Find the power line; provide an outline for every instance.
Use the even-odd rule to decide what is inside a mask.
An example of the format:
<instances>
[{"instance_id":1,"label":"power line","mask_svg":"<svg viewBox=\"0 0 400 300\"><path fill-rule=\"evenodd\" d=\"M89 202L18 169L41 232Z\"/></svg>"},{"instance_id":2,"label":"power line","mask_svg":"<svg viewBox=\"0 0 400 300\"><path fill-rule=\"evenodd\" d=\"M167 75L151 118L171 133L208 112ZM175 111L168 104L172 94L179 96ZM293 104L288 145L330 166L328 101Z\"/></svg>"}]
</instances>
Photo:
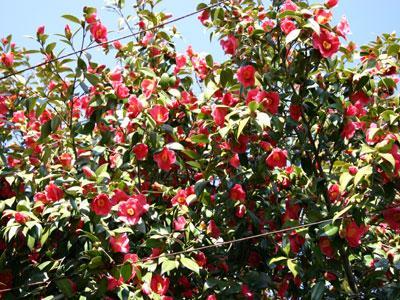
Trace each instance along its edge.
<instances>
[{"instance_id":1,"label":"power line","mask_svg":"<svg viewBox=\"0 0 400 300\"><path fill-rule=\"evenodd\" d=\"M0 78L0 81L4 80L10 77L21 74L27 71L32 70L56 61L64 59L69 57L92 49L110 44L114 42L126 39L146 32L151 31L176 22L187 18L217 6L221 4L227 0L222 0L191 13L175 18L168 21L152 27L132 33L121 37L112 39L105 42L102 42L95 45L89 46L80 50L76 51L54 58L24 69L15 72L4 76Z\"/></svg>"},{"instance_id":2,"label":"power line","mask_svg":"<svg viewBox=\"0 0 400 300\"><path fill-rule=\"evenodd\" d=\"M342 216L338 218L332 218L310 223L305 224L267 232L262 233L241 238L222 242L190 249L169 253L164 253L157 256L149 257L140 259L134 263L143 263L147 261L153 260L166 257L170 257L199 251L222 246L241 242L253 239L286 232L318 225L326 223L333 221L351 218L351 216ZM61 277L50 279L45 280L45 281L28 284L17 287L9 288L0 290L0 294L6 292L17 290L24 287L29 287L49 283L53 281L68 278L71 276L61 276Z\"/></svg>"}]
</instances>

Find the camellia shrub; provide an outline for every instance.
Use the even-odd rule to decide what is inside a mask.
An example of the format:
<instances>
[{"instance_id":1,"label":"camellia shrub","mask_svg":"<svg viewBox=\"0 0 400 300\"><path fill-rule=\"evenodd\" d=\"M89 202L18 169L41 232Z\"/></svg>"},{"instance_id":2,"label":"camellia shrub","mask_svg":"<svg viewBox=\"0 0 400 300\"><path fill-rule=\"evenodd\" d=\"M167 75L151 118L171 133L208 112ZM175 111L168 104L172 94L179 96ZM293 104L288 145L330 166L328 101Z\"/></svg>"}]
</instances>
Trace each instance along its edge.
<instances>
[{"instance_id":1,"label":"camellia shrub","mask_svg":"<svg viewBox=\"0 0 400 300\"><path fill-rule=\"evenodd\" d=\"M198 18L224 51L226 60L220 63L188 46L186 53L177 53L174 43L179 36L174 25L163 26L172 16L157 11L156 0L138 0L131 10L139 19L135 24L130 16L122 18L131 34L129 38L112 41L95 8L85 7L81 16L64 15L68 23L63 34L50 37L42 26L36 32L37 50L20 49L9 36L1 40L0 87L0 299L63 299L306 299L397 299L400 294L400 257L399 253L400 207L399 97L397 93L400 47L399 39L393 34L384 34L368 45L358 47L347 39L350 29L345 17L333 25L332 14L338 0L308 5L307 1L275 1L261 5L261 1L235 0L198 4ZM109 8L123 16L123 1L110 1ZM116 67L102 64L102 54L115 57ZM43 63L37 66L30 64L30 57L43 57ZM100 51L82 49L96 46Z\"/></svg>"}]
</instances>

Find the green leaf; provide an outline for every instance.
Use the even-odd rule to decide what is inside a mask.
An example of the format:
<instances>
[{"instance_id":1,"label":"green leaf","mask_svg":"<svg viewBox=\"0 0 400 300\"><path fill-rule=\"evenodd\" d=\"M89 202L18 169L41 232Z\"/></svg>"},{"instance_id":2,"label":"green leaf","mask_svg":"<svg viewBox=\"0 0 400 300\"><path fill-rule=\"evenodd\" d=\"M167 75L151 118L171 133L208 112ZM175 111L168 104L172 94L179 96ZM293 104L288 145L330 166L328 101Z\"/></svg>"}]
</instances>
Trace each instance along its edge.
<instances>
[{"instance_id":1,"label":"green leaf","mask_svg":"<svg viewBox=\"0 0 400 300\"><path fill-rule=\"evenodd\" d=\"M178 267L179 265L179 263L177 261L173 260L166 260L162 263L161 268L161 275L170 271Z\"/></svg>"},{"instance_id":2,"label":"green leaf","mask_svg":"<svg viewBox=\"0 0 400 300\"><path fill-rule=\"evenodd\" d=\"M211 68L213 68L213 63L214 65L212 54L211 56L210 54L205 57L205 58L207 65Z\"/></svg>"},{"instance_id":3,"label":"green leaf","mask_svg":"<svg viewBox=\"0 0 400 300\"><path fill-rule=\"evenodd\" d=\"M40 140L42 140L48 137L51 132L51 122L53 121L49 120L43 124L41 128L41 133Z\"/></svg>"},{"instance_id":4,"label":"green leaf","mask_svg":"<svg viewBox=\"0 0 400 300\"><path fill-rule=\"evenodd\" d=\"M107 171L108 167L108 163L106 163L98 167L96 171L95 172L96 176L99 177L103 175L103 174L107 174L108 175Z\"/></svg>"},{"instance_id":5,"label":"green leaf","mask_svg":"<svg viewBox=\"0 0 400 300\"><path fill-rule=\"evenodd\" d=\"M320 33L320 26L313 18L309 18L307 24L303 26L306 28L309 28L313 30L313 31L319 35Z\"/></svg>"},{"instance_id":6,"label":"green leaf","mask_svg":"<svg viewBox=\"0 0 400 300\"><path fill-rule=\"evenodd\" d=\"M200 143L206 144L209 143L209 137L207 135L203 134L197 134L199 135L194 135L190 137L190 139L192 142L197 144Z\"/></svg>"},{"instance_id":7,"label":"green leaf","mask_svg":"<svg viewBox=\"0 0 400 300\"><path fill-rule=\"evenodd\" d=\"M152 69L148 68L140 68L142 69L138 70L146 76L153 77L153 78L157 77L157 76Z\"/></svg>"},{"instance_id":8,"label":"green leaf","mask_svg":"<svg viewBox=\"0 0 400 300\"><path fill-rule=\"evenodd\" d=\"M195 193L198 199L199 197L200 199L200 197L204 190L207 185L207 181L206 181L203 179L199 180L201 181L196 182L195 187Z\"/></svg>"},{"instance_id":9,"label":"green leaf","mask_svg":"<svg viewBox=\"0 0 400 300\"><path fill-rule=\"evenodd\" d=\"M130 278L132 275L132 269L133 271L132 263L128 261L122 267L120 271L123 278L126 283Z\"/></svg>"},{"instance_id":10,"label":"green leaf","mask_svg":"<svg viewBox=\"0 0 400 300\"><path fill-rule=\"evenodd\" d=\"M286 44L288 44L293 41L297 39L297 38L301 32L301 29L294 29L296 30L292 30L286 37Z\"/></svg>"},{"instance_id":11,"label":"green leaf","mask_svg":"<svg viewBox=\"0 0 400 300\"><path fill-rule=\"evenodd\" d=\"M289 269L295 278L298 274L299 266L292 260L288 259L290 260L287 260L287 265Z\"/></svg>"},{"instance_id":12,"label":"green leaf","mask_svg":"<svg viewBox=\"0 0 400 300\"><path fill-rule=\"evenodd\" d=\"M353 178L353 177L349 172L345 172L343 173L342 173L339 179L340 189L342 192L346 190L346 188L349 183Z\"/></svg>"},{"instance_id":13,"label":"green leaf","mask_svg":"<svg viewBox=\"0 0 400 300\"><path fill-rule=\"evenodd\" d=\"M392 154L388 153L379 153L379 156L383 158L383 159L387 161L391 164L393 169L391 170L394 170L395 166L395 160Z\"/></svg>"},{"instance_id":14,"label":"green leaf","mask_svg":"<svg viewBox=\"0 0 400 300\"><path fill-rule=\"evenodd\" d=\"M173 150L181 151L185 149L183 145L179 143L175 142L171 143L170 143L166 145L167 148Z\"/></svg>"},{"instance_id":15,"label":"green leaf","mask_svg":"<svg viewBox=\"0 0 400 300\"><path fill-rule=\"evenodd\" d=\"M318 300L322 299L322 297L324 293L325 288L325 284L324 281L320 280L317 284L316 283L312 289L311 294L311 300Z\"/></svg>"},{"instance_id":16,"label":"green leaf","mask_svg":"<svg viewBox=\"0 0 400 300\"><path fill-rule=\"evenodd\" d=\"M357 174L355 175L354 182L354 186L357 186L360 181L364 178L367 177L372 174L373 171L372 166L368 165L369 166L365 166L358 170Z\"/></svg>"},{"instance_id":17,"label":"green leaf","mask_svg":"<svg viewBox=\"0 0 400 300\"><path fill-rule=\"evenodd\" d=\"M199 267L196 261L193 260L185 257L181 257L180 261L182 264L182 265L198 274L199 274Z\"/></svg>"},{"instance_id":18,"label":"green leaf","mask_svg":"<svg viewBox=\"0 0 400 300\"><path fill-rule=\"evenodd\" d=\"M92 258L88 265L89 269L95 269L103 265L102 257L101 256L97 256L93 258Z\"/></svg>"},{"instance_id":19,"label":"green leaf","mask_svg":"<svg viewBox=\"0 0 400 300\"><path fill-rule=\"evenodd\" d=\"M59 116L55 116L51 121L51 129L53 132L57 130L61 124L61 118Z\"/></svg>"},{"instance_id":20,"label":"green leaf","mask_svg":"<svg viewBox=\"0 0 400 300\"><path fill-rule=\"evenodd\" d=\"M67 15L62 15L62 17L72 22L79 24L81 24L80 18L79 20L76 16L75 18L75 16L66 14Z\"/></svg>"},{"instance_id":21,"label":"green leaf","mask_svg":"<svg viewBox=\"0 0 400 300\"><path fill-rule=\"evenodd\" d=\"M323 229L324 232L323 233L321 236L333 236L338 232L339 228L336 226L332 224L328 224L324 226Z\"/></svg>"},{"instance_id":22,"label":"green leaf","mask_svg":"<svg viewBox=\"0 0 400 300\"><path fill-rule=\"evenodd\" d=\"M236 134L237 139L239 138L243 130L248 122L250 118L251 117L246 117L248 118L242 119L240 120L238 128L237 135Z\"/></svg>"},{"instance_id":23,"label":"green leaf","mask_svg":"<svg viewBox=\"0 0 400 300\"><path fill-rule=\"evenodd\" d=\"M281 261L287 260L287 257L280 256L282 257L275 257L269 260L268 264L270 265Z\"/></svg>"},{"instance_id":24,"label":"green leaf","mask_svg":"<svg viewBox=\"0 0 400 300\"><path fill-rule=\"evenodd\" d=\"M233 81L233 74L232 70L228 68L225 68L221 71L220 76L220 84L222 87L226 87L225 86Z\"/></svg>"},{"instance_id":25,"label":"green leaf","mask_svg":"<svg viewBox=\"0 0 400 300\"><path fill-rule=\"evenodd\" d=\"M62 278L64 279L57 280L56 283L57 286L62 293L68 298L69 298L73 297L73 293L72 288L70 281L66 278Z\"/></svg>"},{"instance_id":26,"label":"green leaf","mask_svg":"<svg viewBox=\"0 0 400 300\"><path fill-rule=\"evenodd\" d=\"M49 44L48 44L45 49L45 52L49 54L52 53L52 52L56 46L56 43L54 42Z\"/></svg>"},{"instance_id":27,"label":"green leaf","mask_svg":"<svg viewBox=\"0 0 400 300\"><path fill-rule=\"evenodd\" d=\"M349 210L352 208L352 205L350 205L348 206L342 210L333 217L332 222L333 223L343 215Z\"/></svg>"}]
</instances>

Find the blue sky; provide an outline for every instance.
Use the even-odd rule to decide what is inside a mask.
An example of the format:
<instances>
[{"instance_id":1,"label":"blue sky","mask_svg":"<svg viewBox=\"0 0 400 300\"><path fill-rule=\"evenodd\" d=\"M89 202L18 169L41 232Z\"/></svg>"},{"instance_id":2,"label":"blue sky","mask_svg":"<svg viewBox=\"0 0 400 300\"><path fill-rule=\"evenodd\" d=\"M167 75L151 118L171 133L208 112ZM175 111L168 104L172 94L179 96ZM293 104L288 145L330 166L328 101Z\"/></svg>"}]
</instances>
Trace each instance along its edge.
<instances>
[{"instance_id":1,"label":"blue sky","mask_svg":"<svg viewBox=\"0 0 400 300\"><path fill-rule=\"evenodd\" d=\"M37 27L41 25L46 25L46 33L53 33L62 32L67 21L60 17L64 14L70 14L82 16L82 6L93 6L98 8L100 18L110 28L117 29L117 15L101 8L105 5L103 0L14 0L3 2L0 23L0 38L12 33L14 41L21 46L31 47L36 44L23 35L34 35ZM347 15L353 34L349 38L360 45L374 39L379 33L396 31L400 33L400 23L398 16L400 5L400 0L340 0L338 7L334 8L335 20L339 20L342 15ZM209 43L209 34L201 25L198 19L194 16L175 24L183 37L182 41L178 42L178 47L182 52L190 43L197 52L206 52L214 54L217 60L222 59L223 56L218 43ZM160 8L164 11L172 13L176 17L194 11L198 3L208 1L190 0L164 0ZM125 34L126 33L115 33L112 37ZM126 0L128 4L133 2Z\"/></svg>"}]
</instances>

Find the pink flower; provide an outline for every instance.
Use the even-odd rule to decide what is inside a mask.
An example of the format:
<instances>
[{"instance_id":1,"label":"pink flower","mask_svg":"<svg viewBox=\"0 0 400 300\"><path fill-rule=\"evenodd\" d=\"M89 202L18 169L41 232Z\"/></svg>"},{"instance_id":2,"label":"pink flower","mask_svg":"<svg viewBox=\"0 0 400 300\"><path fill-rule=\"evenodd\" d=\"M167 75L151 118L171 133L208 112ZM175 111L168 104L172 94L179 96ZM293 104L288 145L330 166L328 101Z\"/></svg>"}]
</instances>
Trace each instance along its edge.
<instances>
[{"instance_id":1,"label":"pink flower","mask_svg":"<svg viewBox=\"0 0 400 300\"><path fill-rule=\"evenodd\" d=\"M321 31L319 36L317 33L313 33L312 37L313 39L313 47L318 50L323 57L328 58L329 58L339 50L340 45L339 38L333 33L325 29L321 28Z\"/></svg>"},{"instance_id":2,"label":"pink flower","mask_svg":"<svg viewBox=\"0 0 400 300\"><path fill-rule=\"evenodd\" d=\"M72 165L72 155L69 153L64 153L60 155L59 160L64 169L68 169L67 170L71 169Z\"/></svg>"},{"instance_id":3,"label":"pink flower","mask_svg":"<svg viewBox=\"0 0 400 300\"><path fill-rule=\"evenodd\" d=\"M120 253L128 253L130 249L129 243L129 239L127 234L125 233L114 236L111 236L110 239L110 245L113 252Z\"/></svg>"},{"instance_id":4,"label":"pink flower","mask_svg":"<svg viewBox=\"0 0 400 300\"><path fill-rule=\"evenodd\" d=\"M357 225L355 221L353 221L345 227L345 237L350 247L354 248L359 246L361 243L361 239L364 234L368 231L368 228L364 225L363 224L359 226Z\"/></svg>"},{"instance_id":5,"label":"pink flower","mask_svg":"<svg viewBox=\"0 0 400 300\"><path fill-rule=\"evenodd\" d=\"M110 213L112 205L112 204L109 198L106 194L99 194L93 199L90 206L92 211L97 215L100 216L106 216Z\"/></svg>"},{"instance_id":6,"label":"pink flower","mask_svg":"<svg viewBox=\"0 0 400 300\"><path fill-rule=\"evenodd\" d=\"M198 17L198 18L203 25L206 25L208 18L209 20L210 15L208 11L209 10L203 10L201 14Z\"/></svg>"},{"instance_id":7,"label":"pink flower","mask_svg":"<svg viewBox=\"0 0 400 300\"><path fill-rule=\"evenodd\" d=\"M302 107L299 105L295 104L291 104L289 108L289 112L291 117L294 121L298 121L300 118L302 114Z\"/></svg>"},{"instance_id":8,"label":"pink flower","mask_svg":"<svg viewBox=\"0 0 400 300\"><path fill-rule=\"evenodd\" d=\"M228 112L228 108L224 107L218 107L215 105L213 105L212 108L211 116L212 116L216 125L220 127L223 127L225 122L225 116L226 116Z\"/></svg>"},{"instance_id":9,"label":"pink flower","mask_svg":"<svg viewBox=\"0 0 400 300\"><path fill-rule=\"evenodd\" d=\"M152 291L157 294L160 295L164 295L167 293L169 286L170 281L169 280L168 278L157 274L153 274L151 280L150 286Z\"/></svg>"},{"instance_id":10,"label":"pink flower","mask_svg":"<svg viewBox=\"0 0 400 300\"><path fill-rule=\"evenodd\" d=\"M339 186L338 184L334 184L330 186L328 191L328 195L330 202L334 203L335 202L339 199L340 195L340 191Z\"/></svg>"},{"instance_id":11,"label":"pink flower","mask_svg":"<svg viewBox=\"0 0 400 300\"><path fill-rule=\"evenodd\" d=\"M135 95L131 95L129 98L128 102L126 105L127 113L128 117L132 119L137 117L143 110L144 109L144 105L141 100L138 99Z\"/></svg>"},{"instance_id":12,"label":"pink flower","mask_svg":"<svg viewBox=\"0 0 400 300\"><path fill-rule=\"evenodd\" d=\"M365 106L369 104L375 100L371 97L368 97L363 91L359 91L354 93L350 96L350 100L357 106L357 104L360 104L361 106Z\"/></svg>"},{"instance_id":13,"label":"pink flower","mask_svg":"<svg viewBox=\"0 0 400 300\"><path fill-rule=\"evenodd\" d=\"M394 207L385 209L382 213L385 221L393 230L397 230L400 229L400 206L396 207Z\"/></svg>"},{"instance_id":14,"label":"pink flower","mask_svg":"<svg viewBox=\"0 0 400 300\"><path fill-rule=\"evenodd\" d=\"M270 32L275 26L275 22L273 20L267 19L269 20L264 21L261 26L262 26L263 30L267 32Z\"/></svg>"},{"instance_id":15,"label":"pink flower","mask_svg":"<svg viewBox=\"0 0 400 300\"><path fill-rule=\"evenodd\" d=\"M351 34L350 26L346 17L344 16L343 15L340 21L336 27L336 33L340 36L346 39L347 39L346 35Z\"/></svg>"},{"instance_id":16,"label":"pink flower","mask_svg":"<svg viewBox=\"0 0 400 300\"><path fill-rule=\"evenodd\" d=\"M280 101L279 94L276 92L269 92L261 91L257 94L256 99L256 101L262 104L264 109L271 113L272 114L276 114L278 111Z\"/></svg>"},{"instance_id":17,"label":"pink flower","mask_svg":"<svg viewBox=\"0 0 400 300\"><path fill-rule=\"evenodd\" d=\"M173 221L174 230L176 231L180 231L184 229L186 224L186 220L183 216L179 216L178 218Z\"/></svg>"},{"instance_id":18,"label":"pink flower","mask_svg":"<svg viewBox=\"0 0 400 300\"><path fill-rule=\"evenodd\" d=\"M272 169L275 167L281 168L286 166L287 162L287 154L286 150L282 150L279 148L274 148L270 154L268 156L265 161L268 167Z\"/></svg>"},{"instance_id":19,"label":"pink flower","mask_svg":"<svg viewBox=\"0 0 400 300\"><path fill-rule=\"evenodd\" d=\"M354 136L356 129L355 122L349 121L345 124L345 125L342 131L341 136L343 138L345 138L349 140Z\"/></svg>"},{"instance_id":20,"label":"pink flower","mask_svg":"<svg viewBox=\"0 0 400 300\"><path fill-rule=\"evenodd\" d=\"M129 225L134 225L138 223L142 215L148 211L149 206L146 201L146 197L141 194L130 197L128 200L122 202L119 204L118 213L119 218L118 219L124 222Z\"/></svg>"},{"instance_id":21,"label":"pink flower","mask_svg":"<svg viewBox=\"0 0 400 300\"><path fill-rule=\"evenodd\" d=\"M332 12L328 10L324 9L316 9L314 12L314 17L315 21L322 25L329 23L332 19Z\"/></svg>"},{"instance_id":22,"label":"pink flower","mask_svg":"<svg viewBox=\"0 0 400 300\"><path fill-rule=\"evenodd\" d=\"M146 99L150 98L153 93L155 92L157 86L155 80L145 79L144 79L141 84L141 88L144 95L145 95Z\"/></svg>"},{"instance_id":23,"label":"pink flower","mask_svg":"<svg viewBox=\"0 0 400 300\"><path fill-rule=\"evenodd\" d=\"M251 65L245 65L247 66L243 66L238 69L237 74L238 81L246 88L247 87L253 86L255 83L255 72L256 72L255 68Z\"/></svg>"},{"instance_id":24,"label":"pink flower","mask_svg":"<svg viewBox=\"0 0 400 300\"><path fill-rule=\"evenodd\" d=\"M150 110L150 114L151 116L158 125L163 124L168 121L169 117L169 109L161 105L154 105Z\"/></svg>"},{"instance_id":25,"label":"pink flower","mask_svg":"<svg viewBox=\"0 0 400 300\"><path fill-rule=\"evenodd\" d=\"M141 42L143 46L147 46L151 41L154 37L154 34L152 32L148 31L145 35Z\"/></svg>"},{"instance_id":26,"label":"pink flower","mask_svg":"<svg viewBox=\"0 0 400 300\"><path fill-rule=\"evenodd\" d=\"M117 84L114 88L115 95L120 99L124 99L128 97L129 95L129 89L123 84Z\"/></svg>"},{"instance_id":27,"label":"pink flower","mask_svg":"<svg viewBox=\"0 0 400 300\"><path fill-rule=\"evenodd\" d=\"M247 210L245 205L241 204L240 205L236 207L235 213L236 217L241 218L243 218L246 213Z\"/></svg>"},{"instance_id":28,"label":"pink flower","mask_svg":"<svg viewBox=\"0 0 400 300\"><path fill-rule=\"evenodd\" d=\"M123 190L119 189L116 189L112 192L114 192L114 194L111 198L112 205L115 205L123 201L125 201L129 199L130 198Z\"/></svg>"},{"instance_id":29,"label":"pink flower","mask_svg":"<svg viewBox=\"0 0 400 300\"><path fill-rule=\"evenodd\" d=\"M116 68L111 72L108 74L108 78L109 77L111 81L116 82L121 82L122 80L122 73L120 68L118 68L120 67Z\"/></svg>"},{"instance_id":30,"label":"pink flower","mask_svg":"<svg viewBox=\"0 0 400 300\"><path fill-rule=\"evenodd\" d=\"M285 35L287 35L294 30L298 28L297 27L295 23L290 19L289 18L285 18L281 20L280 27L282 31Z\"/></svg>"},{"instance_id":31,"label":"pink flower","mask_svg":"<svg viewBox=\"0 0 400 300\"><path fill-rule=\"evenodd\" d=\"M239 184L235 184L230 191L230 199L234 200L235 201L239 201L244 202L246 199L246 194L241 185Z\"/></svg>"},{"instance_id":32,"label":"pink flower","mask_svg":"<svg viewBox=\"0 0 400 300\"><path fill-rule=\"evenodd\" d=\"M37 31L37 35L39 36L44 34L45 30L45 26L43 25L42 25L38 27Z\"/></svg>"},{"instance_id":33,"label":"pink flower","mask_svg":"<svg viewBox=\"0 0 400 300\"><path fill-rule=\"evenodd\" d=\"M238 41L233 35L229 35L225 40L221 40L220 43L226 55L227 54L234 55L238 46Z\"/></svg>"},{"instance_id":34,"label":"pink flower","mask_svg":"<svg viewBox=\"0 0 400 300\"><path fill-rule=\"evenodd\" d=\"M148 153L148 146L145 144L141 143L139 144L138 144L133 147L133 151L135 154L137 160L145 160L146 157Z\"/></svg>"},{"instance_id":35,"label":"pink flower","mask_svg":"<svg viewBox=\"0 0 400 300\"><path fill-rule=\"evenodd\" d=\"M48 183L50 184L46 186L45 190L47 199L53 202L59 201L60 199L64 197L64 193L58 186L53 183Z\"/></svg>"},{"instance_id":36,"label":"pink flower","mask_svg":"<svg viewBox=\"0 0 400 300\"><path fill-rule=\"evenodd\" d=\"M288 11L296 11L298 8L298 6L290 0L286 0L281 7L281 12Z\"/></svg>"},{"instance_id":37,"label":"pink flower","mask_svg":"<svg viewBox=\"0 0 400 300\"><path fill-rule=\"evenodd\" d=\"M177 193L171 200L172 205L188 205L186 201L187 194L185 190L182 189L177 192Z\"/></svg>"},{"instance_id":38,"label":"pink flower","mask_svg":"<svg viewBox=\"0 0 400 300\"><path fill-rule=\"evenodd\" d=\"M161 151L155 154L154 154L153 158L154 160L157 164L160 169L166 171L170 171L172 167L172 166L176 161L176 159L175 152L165 147Z\"/></svg>"},{"instance_id":39,"label":"pink flower","mask_svg":"<svg viewBox=\"0 0 400 300\"><path fill-rule=\"evenodd\" d=\"M216 224L214 220L210 220L208 224L206 232L207 232L207 234L214 238L218 238L219 237L221 233L220 230Z\"/></svg>"},{"instance_id":40,"label":"pink flower","mask_svg":"<svg viewBox=\"0 0 400 300\"><path fill-rule=\"evenodd\" d=\"M94 40L98 43L103 43L107 41L107 28L99 21L96 22L91 24L90 31Z\"/></svg>"},{"instance_id":41,"label":"pink flower","mask_svg":"<svg viewBox=\"0 0 400 300\"><path fill-rule=\"evenodd\" d=\"M235 169L239 168L240 164L240 162L239 155L236 153L230 158L229 163L232 167L237 168Z\"/></svg>"},{"instance_id":42,"label":"pink flower","mask_svg":"<svg viewBox=\"0 0 400 300\"><path fill-rule=\"evenodd\" d=\"M331 8L332 8L338 4L339 0L327 0L325 3L326 7Z\"/></svg>"},{"instance_id":43,"label":"pink flower","mask_svg":"<svg viewBox=\"0 0 400 300\"><path fill-rule=\"evenodd\" d=\"M1 61L4 66L7 67L12 67L14 60L14 54L11 52L7 52L9 53L2 53L1 57Z\"/></svg>"}]
</instances>

